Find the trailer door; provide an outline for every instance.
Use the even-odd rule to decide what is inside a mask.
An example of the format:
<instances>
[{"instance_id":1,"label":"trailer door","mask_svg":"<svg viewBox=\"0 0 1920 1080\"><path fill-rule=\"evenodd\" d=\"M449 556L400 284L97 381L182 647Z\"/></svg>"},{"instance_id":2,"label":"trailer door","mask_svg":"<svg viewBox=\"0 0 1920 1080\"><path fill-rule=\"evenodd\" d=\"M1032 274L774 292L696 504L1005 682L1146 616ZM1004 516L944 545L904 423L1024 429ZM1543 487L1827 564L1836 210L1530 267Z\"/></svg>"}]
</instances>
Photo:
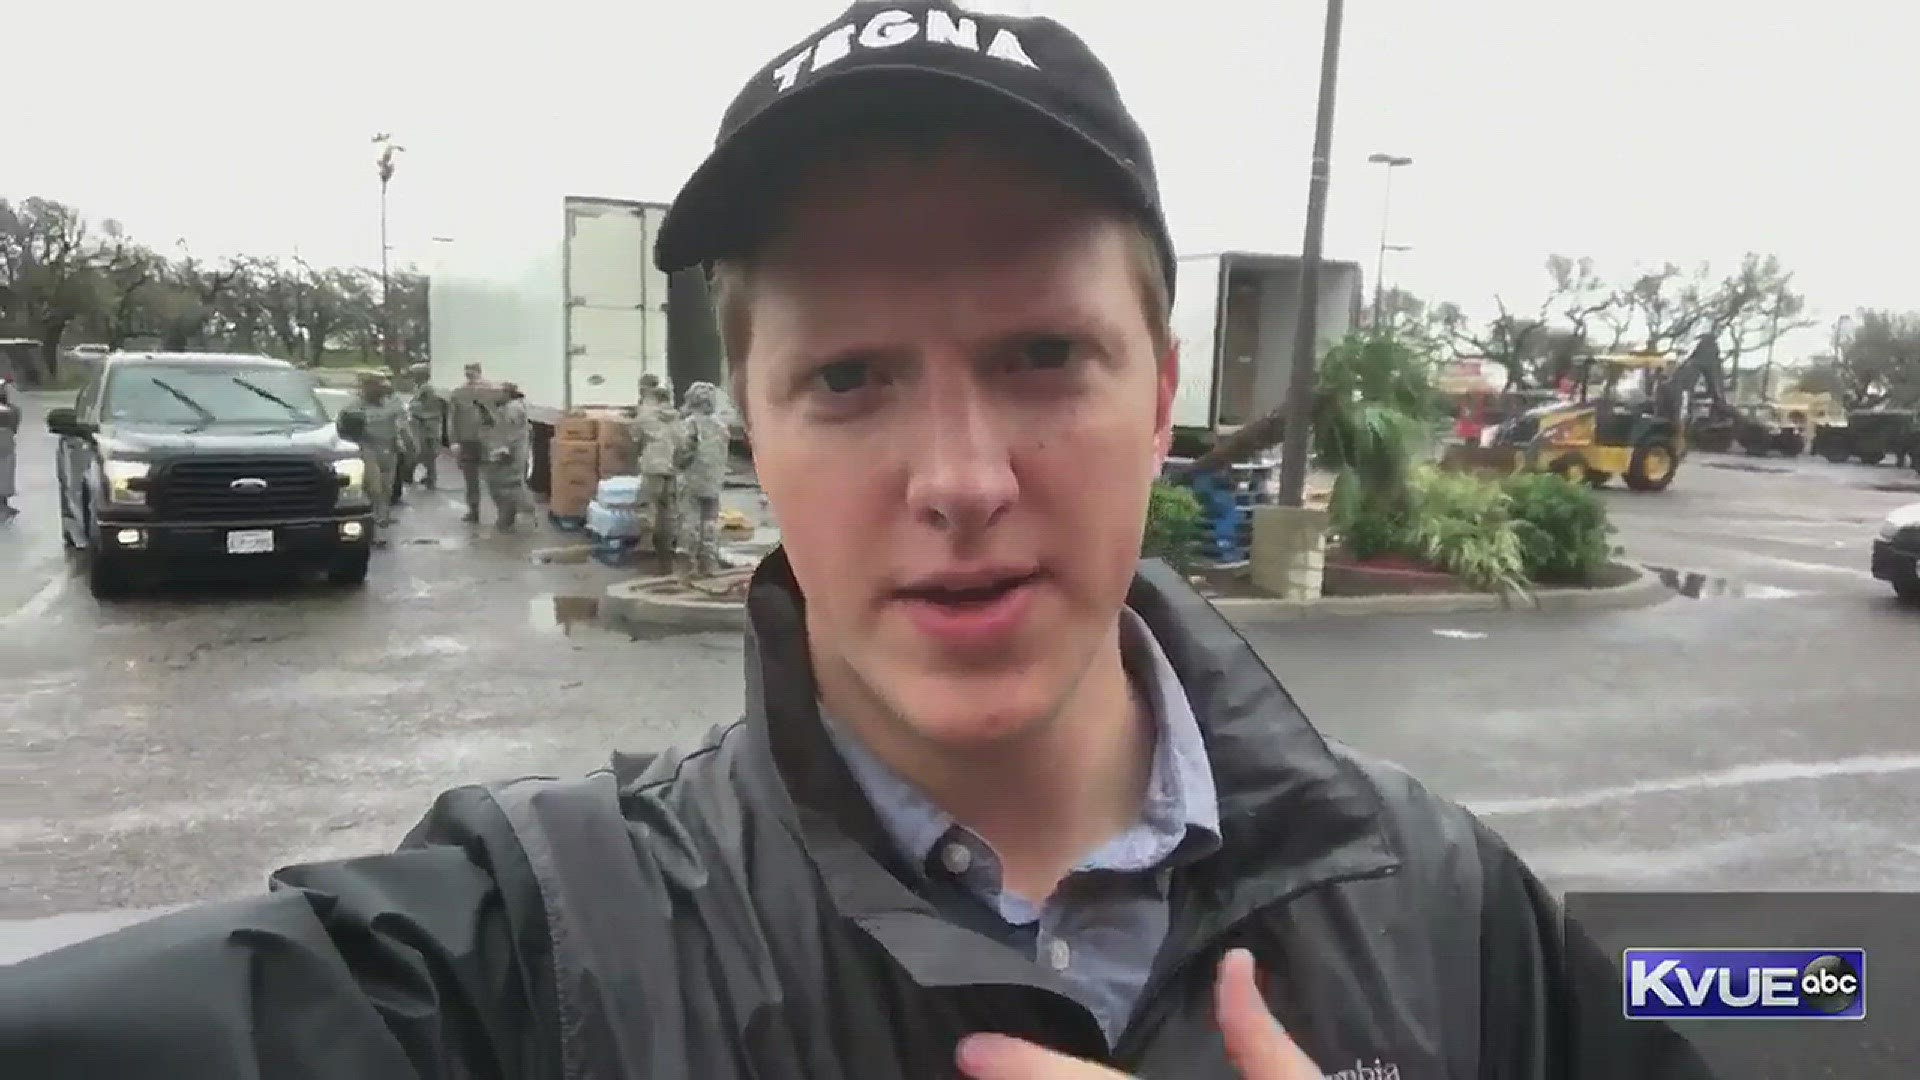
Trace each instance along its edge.
<instances>
[{"instance_id":1,"label":"trailer door","mask_svg":"<svg viewBox=\"0 0 1920 1080\"><path fill-rule=\"evenodd\" d=\"M658 274L651 265L648 209L637 204L570 198L567 203L566 281L567 289L568 407L603 405L627 406L637 402L639 376L648 371L656 338L665 338L665 287L655 287Z\"/></svg>"},{"instance_id":2,"label":"trailer door","mask_svg":"<svg viewBox=\"0 0 1920 1080\"><path fill-rule=\"evenodd\" d=\"M1180 347L1179 379L1173 406L1172 422L1175 429L1210 432L1214 431L1219 359L1218 328L1222 290L1223 260L1218 256L1191 256L1177 259L1174 303L1171 314L1172 328Z\"/></svg>"}]
</instances>

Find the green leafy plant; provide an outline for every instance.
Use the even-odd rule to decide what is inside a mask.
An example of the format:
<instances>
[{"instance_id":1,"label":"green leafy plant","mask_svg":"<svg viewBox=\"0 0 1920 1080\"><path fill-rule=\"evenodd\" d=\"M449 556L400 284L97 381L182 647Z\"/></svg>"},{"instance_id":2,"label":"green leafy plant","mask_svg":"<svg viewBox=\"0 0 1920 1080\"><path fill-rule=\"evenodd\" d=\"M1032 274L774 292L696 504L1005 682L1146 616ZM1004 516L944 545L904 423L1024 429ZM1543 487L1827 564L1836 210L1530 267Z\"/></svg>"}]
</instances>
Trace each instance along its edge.
<instances>
[{"instance_id":1,"label":"green leafy plant","mask_svg":"<svg viewBox=\"0 0 1920 1080\"><path fill-rule=\"evenodd\" d=\"M1410 484L1411 505L1405 539L1409 553L1458 577L1472 588L1503 592L1526 592L1527 578L1521 541L1510 513L1511 501L1500 484L1473 476L1425 467L1415 471Z\"/></svg>"},{"instance_id":2,"label":"green leafy plant","mask_svg":"<svg viewBox=\"0 0 1920 1080\"><path fill-rule=\"evenodd\" d=\"M1552 474L1534 473L1510 477L1502 485L1510 504L1510 512L1520 543L1525 571L1530 581L1551 583L1582 583L1607 564L1610 557L1610 527L1604 500L1589 487Z\"/></svg>"},{"instance_id":3,"label":"green leafy plant","mask_svg":"<svg viewBox=\"0 0 1920 1080\"><path fill-rule=\"evenodd\" d=\"M1415 459L1437 418L1444 414L1444 404L1433 383L1433 365L1425 353L1393 335L1350 335L1331 350L1319 364L1312 430L1313 454L1321 466L1337 474L1330 509L1336 527L1346 528L1362 518L1389 521L1405 511L1408 479Z\"/></svg>"},{"instance_id":4,"label":"green leafy plant","mask_svg":"<svg viewBox=\"0 0 1920 1080\"><path fill-rule=\"evenodd\" d=\"M1142 546L1142 557L1161 559L1184 573L1190 570L1195 560L1195 549L1201 534L1203 513L1199 500L1191 490L1183 486L1157 481L1151 489Z\"/></svg>"},{"instance_id":5,"label":"green leafy plant","mask_svg":"<svg viewBox=\"0 0 1920 1080\"><path fill-rule=\"evenodd\" d=\"M1348 555L1359 560L1369 560L1380 556L1404 554L1408 547L1406 514L1381 511L1368 511L1356 514L1337 530L1342 545Z\"/></svg>"}]
</instances>

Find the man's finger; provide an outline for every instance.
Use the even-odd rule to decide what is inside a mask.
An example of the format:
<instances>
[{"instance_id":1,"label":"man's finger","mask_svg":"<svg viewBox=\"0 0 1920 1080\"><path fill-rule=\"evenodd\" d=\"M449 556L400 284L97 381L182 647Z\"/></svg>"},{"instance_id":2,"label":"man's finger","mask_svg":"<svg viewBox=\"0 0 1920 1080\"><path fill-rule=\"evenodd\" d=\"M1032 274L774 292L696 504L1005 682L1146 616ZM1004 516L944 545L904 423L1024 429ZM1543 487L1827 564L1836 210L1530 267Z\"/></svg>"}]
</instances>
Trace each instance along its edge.
<instances>
[{"instance_id":1,"label":"man's finger","mask_svg":"<svg viewBox=\"0 0 1920 1080\"><path fill-rule=\"evenodd\" d=\"M1322 1080L1323 1073L1296 1045L1272 1016L1258 988L1252 954L1243 949L1235 949L1222 958L1216 989L1216 1022L1224 1037L1227 1052L1243 1080Z\"/></svg>"},{"instance_id":2,"label":"man's finger","mask_svg":"<svg viewBox=\"0 0 1920 1080\"><path fill-rule=\"evenodd\" d=\"M994 1034L976 1034L961 1040L957 1054L958 1067L973 1080L1126 1080L1125 1076L1097 1064L1069 1057L1020 1039Z\"/></svg>"}]
</instances>

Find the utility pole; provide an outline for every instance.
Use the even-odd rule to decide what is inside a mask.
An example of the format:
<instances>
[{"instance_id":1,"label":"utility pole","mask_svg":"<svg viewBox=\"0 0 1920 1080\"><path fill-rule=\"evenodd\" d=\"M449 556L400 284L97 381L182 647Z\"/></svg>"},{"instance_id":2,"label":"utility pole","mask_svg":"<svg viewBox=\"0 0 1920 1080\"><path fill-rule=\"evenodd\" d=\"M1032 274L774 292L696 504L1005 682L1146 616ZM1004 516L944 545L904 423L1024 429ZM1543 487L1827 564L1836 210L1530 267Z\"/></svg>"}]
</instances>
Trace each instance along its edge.
<instances>
[{"instance_id":1,"label":"utility pole","mask_svg":"<svg viewBox=\"0 0 1920 1080\"><path fill-rule=\"evenodd\" d=\"M382 148L376 164L380 185L380 277L381 281L380 320L381 350L384 363L390 371L394 369L393 342L393 324L390 300L389 246L388 233L388 187L395 170L394 155L406 149L394 143L390 134L380 133L371 141Z\"/></svg>"},{"instance_id":2,"label":"utility pole","mask_svg":"<svg viewBox=\"0 0 1920 1080\"><path fill-rule=\"evenodd\" d=\"M1386 253L1390 250L1407 250L1405 245L1390 245L1388 241L1392 185L1394 169L1412 164L1413 158L1382 153L1374 153L1368 157L1369 163L1385 166L1385 177L1378 254L1376 268L1376 285L1371 326L1377 331L1382 324L1384 292L1384 263Z\"/></svg>"},{"instance_id":3,"label":"utility pole","mask_svg":"<svg viewBox=\"0 0 1920 1080\"><path fill-rule=\"evenodd\" d=\"M1289 391L1285 404L1288 415L1284 431L1278 499L1281 506L1303 506L1317 365L1319 276L1330 175L1330 160L1344 0L1327 0L1320 85L1303 247L1300 296Z\"/></svg>"},{"instance_id":4,"label":"utility pole","mask_svg":"<svg viewBox=\"0 0 1920 1080\"><path fill-rule=\"evenodd\" d=\"M1296 329L1288 395L1280 407L1234 431L1174 474L1183 480L1226 467L1249 454L1283 442L1278 495L1280 505L1303 506L1310 422L1316 377L1318 283L1328 184L1338 59L1344 0L1328 0L1318 107L1302 258Z\"/></svg>"}]
</instances>

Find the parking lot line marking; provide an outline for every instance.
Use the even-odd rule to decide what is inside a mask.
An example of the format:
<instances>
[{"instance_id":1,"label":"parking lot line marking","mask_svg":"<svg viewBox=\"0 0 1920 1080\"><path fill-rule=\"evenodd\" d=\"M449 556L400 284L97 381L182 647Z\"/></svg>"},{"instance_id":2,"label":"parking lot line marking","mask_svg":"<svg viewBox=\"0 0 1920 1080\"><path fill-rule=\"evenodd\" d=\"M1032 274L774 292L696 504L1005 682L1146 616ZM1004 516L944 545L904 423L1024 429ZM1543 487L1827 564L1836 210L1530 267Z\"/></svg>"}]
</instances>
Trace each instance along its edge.
<instances>
[{"instance_id":1,"label":"parking lot line marking","mask_svg":"<svg viewBox=\"0 0 1920 1080\"><path fill-rule=\"evenodd\" d=\"M10 623L35 619L46 613L57 602L68 586L71 579L65 573L52 578L14 612L0 619L0 623Z\"/></svg>"},{"instance_id":2,"label":"parking lot line marking","mask_svg":"<svg viewBox=\"0 0 1920 1080\"><path fill-rule=\"evenodd\" d=\"M1606 787L1564 795L1509 799L1465 800L1469 809L1481 816L1519 815L1585 809L1652 795L1734 788L1760 784L1850 776L1885 775L1920 770L1920 754L1862 755L1825 762L1766 762L1677 777Z\"/></svg>"}]
</instances>

